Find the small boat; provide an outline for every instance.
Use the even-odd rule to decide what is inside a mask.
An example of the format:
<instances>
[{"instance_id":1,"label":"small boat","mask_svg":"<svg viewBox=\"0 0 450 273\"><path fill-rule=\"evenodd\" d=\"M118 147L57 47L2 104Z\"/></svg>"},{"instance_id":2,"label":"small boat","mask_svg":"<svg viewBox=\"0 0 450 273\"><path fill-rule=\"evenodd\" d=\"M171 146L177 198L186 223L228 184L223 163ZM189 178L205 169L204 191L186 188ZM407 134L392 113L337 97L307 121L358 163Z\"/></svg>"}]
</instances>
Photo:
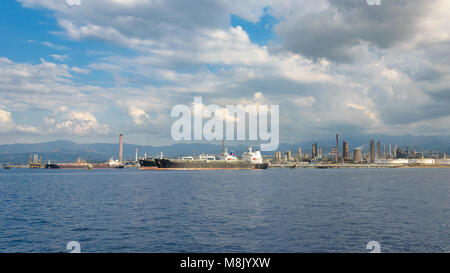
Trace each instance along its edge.
<instances>
[{"instance_id":1,"label":"small boat","mask_svg":"<svg viewBox=\"0 0 450 273\"><path fill-rule=\"evenodd\" d=\"M124 168L124 165L120 162L118 161L120 160L115 160L112 158L106 163L108 164L110 168L115 168L120 169Z\"/></svg>"}]
</instances>

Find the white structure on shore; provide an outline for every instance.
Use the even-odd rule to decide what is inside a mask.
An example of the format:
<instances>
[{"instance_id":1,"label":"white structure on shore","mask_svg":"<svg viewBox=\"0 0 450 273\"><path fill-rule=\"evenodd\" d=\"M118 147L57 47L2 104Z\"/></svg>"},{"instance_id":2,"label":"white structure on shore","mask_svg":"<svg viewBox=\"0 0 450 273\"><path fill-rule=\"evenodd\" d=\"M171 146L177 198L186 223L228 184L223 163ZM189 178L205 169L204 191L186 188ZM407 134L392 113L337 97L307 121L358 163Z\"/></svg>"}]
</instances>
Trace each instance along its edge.
<instances>
[{"instance_id":1,"label":"white structure on shore","mask_svg":"<svg viewBox=\"0 0 450 273\"><path fill-rule=\"evenodd\" d=\"M436 164L436 160L434 159L426 158L422 158L424 159L409 159L409 164L413 164L428 165L432 165Z\"/></svg>"},{"instance_id":2,"label":"white structure on shore","mask_svg":"<svg viewBox=\"0 0 450 273\"><path fill-rule=\"evenodd\" d=\"M438 163L442 165L450 165L450 160L448 159L441 159L443 160L438 160Z\"/></svg>"},{"instance_id":3,"label":"white structure on shore","mask_svg":"<svg viewBox=\"0 0 450 273\"><path fill-rule=\"evenodd\" d=\"M398 164L399 165L432 165L436 164L436 159L424 158L422 159L376 159L375 162L377 164L381 164L394 165ZM441 163L444 161L438 161L438 163L445 164L445 163ZM450 164L450 163L446 163L448 164Z\"/></svg>"},{"instance_id":4,"label":"white structure on shore","mask_svg":"<svg viewBox=\"0 0 450 273\"><path fill-rule=\"evenodd\" d=\"M216 157L214 155L202 154L199 156L199 160L209 161L212 160L210 161L215 161L216 159Z\"/></svg>"}]
</instances>

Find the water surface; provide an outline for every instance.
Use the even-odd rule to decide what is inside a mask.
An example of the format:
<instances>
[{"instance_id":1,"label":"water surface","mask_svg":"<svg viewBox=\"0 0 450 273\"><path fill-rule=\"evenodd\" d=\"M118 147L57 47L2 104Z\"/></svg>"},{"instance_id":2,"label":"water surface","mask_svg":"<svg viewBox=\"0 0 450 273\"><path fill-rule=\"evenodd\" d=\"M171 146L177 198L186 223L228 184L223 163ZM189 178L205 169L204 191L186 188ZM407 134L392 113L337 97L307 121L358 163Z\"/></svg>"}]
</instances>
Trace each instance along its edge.
<instances>
[{"instance_id":1,"label":"water surface","mask_svg":"<svg viewBox=\"0 0 450 273\"><path fill-rule=\"evenodd\" d=\"M0 171L0 252L65 252L68 241L79 241L83 252L368 252L365 245L372 240L380 242L382 252L450 252L450 169L290 169L207 171L143 171L135 169L113 170L42 170L14 169Z\"/></svg>"}]
</instances>

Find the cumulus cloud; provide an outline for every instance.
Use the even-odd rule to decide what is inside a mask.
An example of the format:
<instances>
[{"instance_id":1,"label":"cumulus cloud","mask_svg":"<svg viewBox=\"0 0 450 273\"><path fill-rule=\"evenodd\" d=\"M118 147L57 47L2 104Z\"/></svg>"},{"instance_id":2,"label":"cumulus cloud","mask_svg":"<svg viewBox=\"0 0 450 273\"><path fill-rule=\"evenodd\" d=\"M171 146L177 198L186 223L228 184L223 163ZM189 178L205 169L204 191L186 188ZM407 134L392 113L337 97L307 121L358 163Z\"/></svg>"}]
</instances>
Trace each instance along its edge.
<instances>
[{"instance_id":1,"label":"cumulus cloud","mask_svg":"<svg viewBox=\"0 0 450 273\"><path fill-rule=\"evenodd\" d=\"M0 109L0 128L4 129L2 130L10 128L12 126L12 122L11 113Z\"/></svg>"},{"instance_id":2,"label":"cumulus cloud","mask_svg":"<svg viewBox=\"0 0 450 273\"><path fill-rule=\"evenodd\" d=\"M440 133L450 134L449 128L438 127L449 118L450 57L448 50L450 43L449 0L384 0L382 6L368 6L365 0L220 1L149 1L145 0L123 1L114 0L82 1L81 7L72 7L59 0L20 0L24 7L43 7L53 11L63 35L75 41L101 41L132 50L133 54L123 55L119 52L91 55L91 61L84 67L73 67L44 60L37 64L19 63L0 57L0 106L12 112L38 110L53 113L55 106L67 105L60 119L48 114L47 125L55 131L78 134L99 133L107 129L93 116L114 116L106 119L110 129L124 126L134 132L154 131L169 139L170 108L179 103L191 105L194 95L203 96L205 104L214 103L219 105L259 103L280 105L281 134L284 141L296 141L346 129L354 133L383 132L388 134L397 132L416 133ZM230 15L234 14L248 21L257 22L265 12L269 13L280 20L274 27L276 38L265 46L254 44L242 26L230 26ZM111 76L104 83L75 81L79 74L92 73L105 73ZM59 62L65 57L54 54L53 59Z\"/></svg>"},{"instance_id":3,"label":"cumulus cloud","mask_svg":"<svg viewBox=\"0 0 450 273\"><path fill-rule=\"evenodd\" d=\"M79 111L71 110L64 106L62 106L52 115L45 118L45 122L48 127L48 129L51 133L56 132L63 132L71 134L82 135L91 134L89 133L98 134L105 134L109 133L109 126L100 124L92 113Z\"/></svg>"},{"instance_id":4,"label":"cumulus cloud","mask_svg":"<svg viewBox=\"0 0 450 273\"><path fill-rule=\"evenodd\" d=\"M40 133L38 129L32 126L20 125L14 123L11 112L10 112L0 109L0 132L13 132L30 133L35 134Z\"/></svg>"},{"instance_id":5,"label":"cumulus cloud","mask_svg":"<svg viewBox=\"0 0 450 273\"><path fill-rule=\"evenodd\" d=\"M145 121L145 119L149 119L150 118L148 114L143 110L139 108L135 107L132 107L128 110L128 114L132 117L135 124L140 125L144 123Z\"/></svg>"},{"instance_id":6,"label":"cumulus cloud","mask_svg":"<svg viewBox=\"0 0 450 273\"><path fill-rule=\"evenodd\" d=\"M326 58L333 61L346 62L351 61L359 55L363 54L365 47L389 48L399 43L411 40L419 33L424 30L422 23L428 12L436 5L437 1L409 0L385 0L381 6L372 6L361 0L319 0L314 9L309 9L305 12L287 14L287 18L274 28L284 41L283 46L287 49L305 56L315 58ZM305 1L291 1L289 8L295 9L305 5Z\"/></svg>"},{"instance_id":7,"label":"cumulus cloud","mask_svg":"<svg viewBox=\"0 0 450 273\"><path fill-rule=\"evenodd\" d=\"M51 110L60 105L66 103L79 107L81 106L94 108L94 102L90 101L82 92L86 93L99 89L96 87L87 85L83 86L76 85L73 81L73 77L72 72L79 71L64 64L58 64L41 59L41 63L36 64L24 63L17 63L9 59L0 57L0 95L1 99L0 104L8 105L8 108L14 111L24 111L34 109ZM76 96L76 99L68 99L72 96Z\"/></svg>"}]
</instances>

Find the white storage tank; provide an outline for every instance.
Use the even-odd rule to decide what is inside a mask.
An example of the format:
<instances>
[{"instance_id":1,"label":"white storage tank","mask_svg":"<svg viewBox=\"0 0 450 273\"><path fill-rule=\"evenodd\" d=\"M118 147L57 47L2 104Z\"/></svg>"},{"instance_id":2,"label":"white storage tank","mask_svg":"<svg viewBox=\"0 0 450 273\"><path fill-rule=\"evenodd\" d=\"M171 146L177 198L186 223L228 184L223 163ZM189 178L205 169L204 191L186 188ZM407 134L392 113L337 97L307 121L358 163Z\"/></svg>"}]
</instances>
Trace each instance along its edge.
<instances>
[{"instance_id":1,"label":"white storage tank","mask_svg":"<svg viewBox=\"0 0 450 273\"><path fill-rule=\"evenodd\" d=\"M435 164L435 159L425 158L423 159L409 159L409 164L414 164L427 165L431 165Z\"/></svg>"}]
</instances>

